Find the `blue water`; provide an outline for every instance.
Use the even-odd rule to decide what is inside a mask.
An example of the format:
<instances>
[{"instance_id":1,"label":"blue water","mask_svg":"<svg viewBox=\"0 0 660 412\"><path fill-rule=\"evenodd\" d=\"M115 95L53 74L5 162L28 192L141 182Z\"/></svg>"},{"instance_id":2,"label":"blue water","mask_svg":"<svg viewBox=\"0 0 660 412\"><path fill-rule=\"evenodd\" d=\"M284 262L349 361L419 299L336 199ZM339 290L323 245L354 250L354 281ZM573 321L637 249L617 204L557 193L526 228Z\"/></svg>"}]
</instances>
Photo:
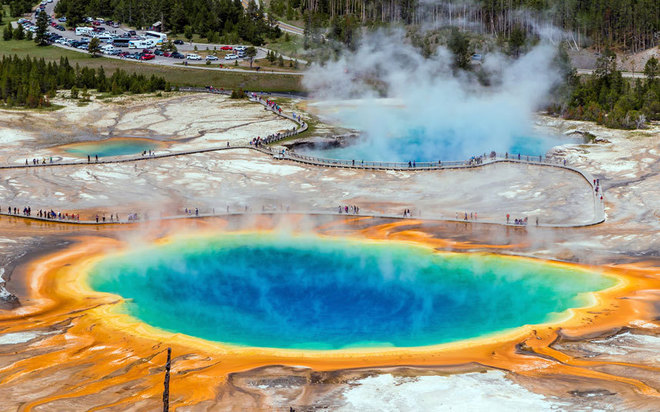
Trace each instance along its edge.
<instances>
[{"instance_id":1,"label":"blue water","mask_svg":"<svg viewBox=\"0 0 660 412\"><path fill-rule=\"evenodd\" d=\"M304 237L281 238L273 234L246 234L181 240L162 246L156 246L103 260L91 272L89 280L91 288L131 298L122 308L129 314L155 327L224 343L262 347L321 349L386 346L409 347L445 343L554 319L560 311L586 304L584 292L600 290L613 285L616 281L594 273L578 272L533 261L492 256L434 254L428 249L400 244L374 244L365 242Z\"/></svg>"},{"instance_id":2,"label":"blue water","mask_svg":"<svg viewBox=\"0 0 660 412\"><path fill-rule=\"evenodd\" d=\"M420 162L455 161L466 160L474 156L489 154L493 151L503 156L507 151L510 155L535 156L544 155L554 146L566 143L566 141L556 137L536 136L513 136L505 139L482 141L473 135L470 139L465 139L449 130L429 137L426 131L412 129L407 135L396 137L391 136L380 139L368 138L361 138L351 145L339 148L299 148L295 151L306 155L325 158L360 161L405 162L414 160Z\"/></svg>"},{"instance_id":3,"label":"blue water","mask_svg":"<svg viewBox=\"0 0 660 412\"><path fill-rule=\"evenodd\" d=\"M81 157L94 156L98 155L98 157L120 156L124 155L137 154L147 151L157 149L158 143L140 139L109 139L107 140L92 142L86 142L64 146L64 151L75 156Z\"/></svg>"}]
</instances>

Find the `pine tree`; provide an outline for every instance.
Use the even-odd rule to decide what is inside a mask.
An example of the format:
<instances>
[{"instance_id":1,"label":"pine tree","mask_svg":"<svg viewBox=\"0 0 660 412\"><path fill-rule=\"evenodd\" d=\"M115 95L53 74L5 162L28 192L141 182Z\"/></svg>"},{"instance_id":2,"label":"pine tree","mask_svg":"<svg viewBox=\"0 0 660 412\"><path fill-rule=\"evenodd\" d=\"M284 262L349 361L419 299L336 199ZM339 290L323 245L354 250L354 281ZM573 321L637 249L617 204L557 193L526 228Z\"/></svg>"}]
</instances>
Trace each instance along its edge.
<instances>
[{"instance_id":1,"label":"pine tree","mask_svg":"<svg viewBox=\"0 0 660 412\"><path fill-rule=\"evenodd\" d=\"M7 41L12 40L13 36L13 30L11 26L11 22L8 22L6 27L4 27L3 32L3 40Z\"/></svg>"},{"instance_id":2,"label":"pine tree","mask_svg":"<svg viewBox=\"0 0 660 412\"><path fill-rule=\"evenodd\" d=\"M93 57L97 57L97 55L101 52L100 45L100 40L95 37L90 40L88 47L88 51L92 56Z\"/></svg>"},{"instance_id":3,"label":"pine tree","mask_svg":"<svg viewBox=\"0 0 660 412\"><path fill-rule=\"evenodd\" d=\"M19 24L13 33L13 38L16 40L24 40L25 36L25 33L22 25Z\"/></svg>"},{"instance_id":4,"label":"pine tree","mask_svg":"<svg viewBox=\"0 0 660 412\"><path fill-rule=\"evenodd\" d=\"M35 35L35 42L40 46L44 46L48 44L46 37L48 30L48 17L45 12L41 12L37 19Z\"/></svg>"}]
</instances>

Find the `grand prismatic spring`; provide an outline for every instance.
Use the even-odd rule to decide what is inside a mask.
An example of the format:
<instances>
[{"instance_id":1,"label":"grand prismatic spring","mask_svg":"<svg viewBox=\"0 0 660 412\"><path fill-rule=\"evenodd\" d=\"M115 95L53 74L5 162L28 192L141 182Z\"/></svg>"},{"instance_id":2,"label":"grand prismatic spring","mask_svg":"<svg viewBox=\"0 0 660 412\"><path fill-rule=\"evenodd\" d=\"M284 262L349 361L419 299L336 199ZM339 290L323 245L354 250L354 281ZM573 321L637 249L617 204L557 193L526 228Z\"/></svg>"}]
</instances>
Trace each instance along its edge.
<instances>
[{"instance_id":1,"label":"grand prismatic spring","mask_svg":"<svg viewBox=\"0 0 660 412\"><path fill-rule=\"evenodd\" d=\"M226 411L303 411L660 410L660 219L660 126L652 123L638 131L612 130L589 122L568 121L531 112L532 101L510 101L530 83L502 79L516 92L456 91L469 102L453 101L456 84L444 91L448 102L397 96L397 118L363 103L348 106L363 123L368 136L315 116L313 99L251 94L248 99L233 99L219 93L169 91L154 95L94 99L85 106L62 96L52 99L64 108L49 113L0 109L0 363L0 410L30 411ZM398 160L404 164L366 165L302 157L296 144L322 141L338 147L345 135L359 135L352 144L376 162ZM422 140L393 127L403 118L413 124L433 118ZM418 74L410 92L440 95L436 81ZM386 151L378 137L383 125L403 138ZM439 115L444 104L457 107L451 119ZM431 166L406 165L410 158L434 161ZM473 105L485 122L467 118ZM469 159L443 157L472 150ZM318 71L333 80L332 64ZM449 131L444 137L431 138L436 130ZM549 140L515 136L553 136ZM349 144L341 157L352 158ZM518 159L515 150L531 152ZM346 86L336 78L337 92Z\"/></svg>"},{"instance_id":2,"label":"grand prismatic spring","mask_svg":"<svg viewBox=\"0 0 660 412\"><path fill-rule=\"evenodd\" d=\"M271 233L177 240L169 244L102 260L91 270L89 282L93 289L116 294L129 299L124 311L153 326L210 340L244 346L310 349L326 349L428 346L482 336L524 325L558 320L567 309L592 304L586 294L613 286L614 280L597 274L497 256L438 255L429 250L403 245L342 241L309 237L278 237Z\"/></svg>"}]
</instances>

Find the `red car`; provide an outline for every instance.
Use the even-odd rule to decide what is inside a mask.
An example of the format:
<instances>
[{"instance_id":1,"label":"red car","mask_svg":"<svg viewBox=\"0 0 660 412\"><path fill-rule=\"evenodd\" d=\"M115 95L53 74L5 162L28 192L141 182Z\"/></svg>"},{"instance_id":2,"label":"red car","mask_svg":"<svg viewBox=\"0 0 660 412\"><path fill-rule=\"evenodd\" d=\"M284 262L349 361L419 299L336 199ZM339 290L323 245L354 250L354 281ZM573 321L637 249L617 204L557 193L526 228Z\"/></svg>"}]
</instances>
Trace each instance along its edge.
<instances>
[{"instance_id":1,"label":"red car","mask_svg":"<svg viewBox=\"0 0 660 412\"><path fill-rule=\"evenodd\" d=\"M172 52L167 51L163 53L163 56L166 57L171 57Z\"/></svg>"},{"instance_id":2,"label":"red car","mask_svg":"<svg viewBox=\"0 0 660 412\"><path fill-rule=\"evenodd\" d=\"M221 50L233 50L232 46L223 46L222 45Z\"/></svg>"},{"instance_id":3,"label":"red car","mask_svg":"<svg viewBox=\"0 0 660 412\"><path fill-rule=\"evenodd\" d=\"M92 25L95 26L99 26L102 24L98 21L92 21Z\"/></svg>"},{"instance_id":4,"label":"red car","mask_svg":"<svg viewBox=\"0 0 660 412\"><path fill-rule=\"evenodd\" d=\"M142 60L150 60L155 58L155 55L153 54L144 54L139 58Z\"/></svg>"}]
</instances>

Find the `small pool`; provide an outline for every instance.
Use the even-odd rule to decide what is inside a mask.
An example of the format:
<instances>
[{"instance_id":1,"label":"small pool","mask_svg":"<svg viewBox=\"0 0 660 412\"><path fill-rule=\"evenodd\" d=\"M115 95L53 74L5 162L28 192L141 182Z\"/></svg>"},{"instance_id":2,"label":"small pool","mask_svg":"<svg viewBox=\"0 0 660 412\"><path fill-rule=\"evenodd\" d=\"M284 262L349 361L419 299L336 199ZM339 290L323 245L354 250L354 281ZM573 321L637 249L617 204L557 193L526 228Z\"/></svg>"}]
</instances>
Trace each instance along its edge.
<instances>
[{"instance_id":1,"label":"small pool","mask_svg":"<svg viewBox=\"0 0 660 412\"><path fill-rule=\"evenodd\" d=\"M433 345L482 336L526 325L558 320L568 308L586 306L591 302L589 293L613 286L617 280L599 274L531 260L490 255L434 253L432 249L397 243L386 243L308 236L287 236L265 232L175 239L172 243L152 246L103 259L91 270L88 280L94 290L116 294L128 299L120 309L147 324L169 331L241 346L327 350L360 347L409 347Z\"/></svg>"},{"instance_id":2,"label":"small pool","mask_svg":"<svg viewBox=\"0 0 660 412\"><path fill-rule=\"evenodd\" d=\"M155 150L163 146L163 143L149 139L129 138L114 138L98 141L90 141L59 146L62 151L73 156L86 158L88 156L106 157L139 154L145 151Z\"/></svg>"}]
</instances>

